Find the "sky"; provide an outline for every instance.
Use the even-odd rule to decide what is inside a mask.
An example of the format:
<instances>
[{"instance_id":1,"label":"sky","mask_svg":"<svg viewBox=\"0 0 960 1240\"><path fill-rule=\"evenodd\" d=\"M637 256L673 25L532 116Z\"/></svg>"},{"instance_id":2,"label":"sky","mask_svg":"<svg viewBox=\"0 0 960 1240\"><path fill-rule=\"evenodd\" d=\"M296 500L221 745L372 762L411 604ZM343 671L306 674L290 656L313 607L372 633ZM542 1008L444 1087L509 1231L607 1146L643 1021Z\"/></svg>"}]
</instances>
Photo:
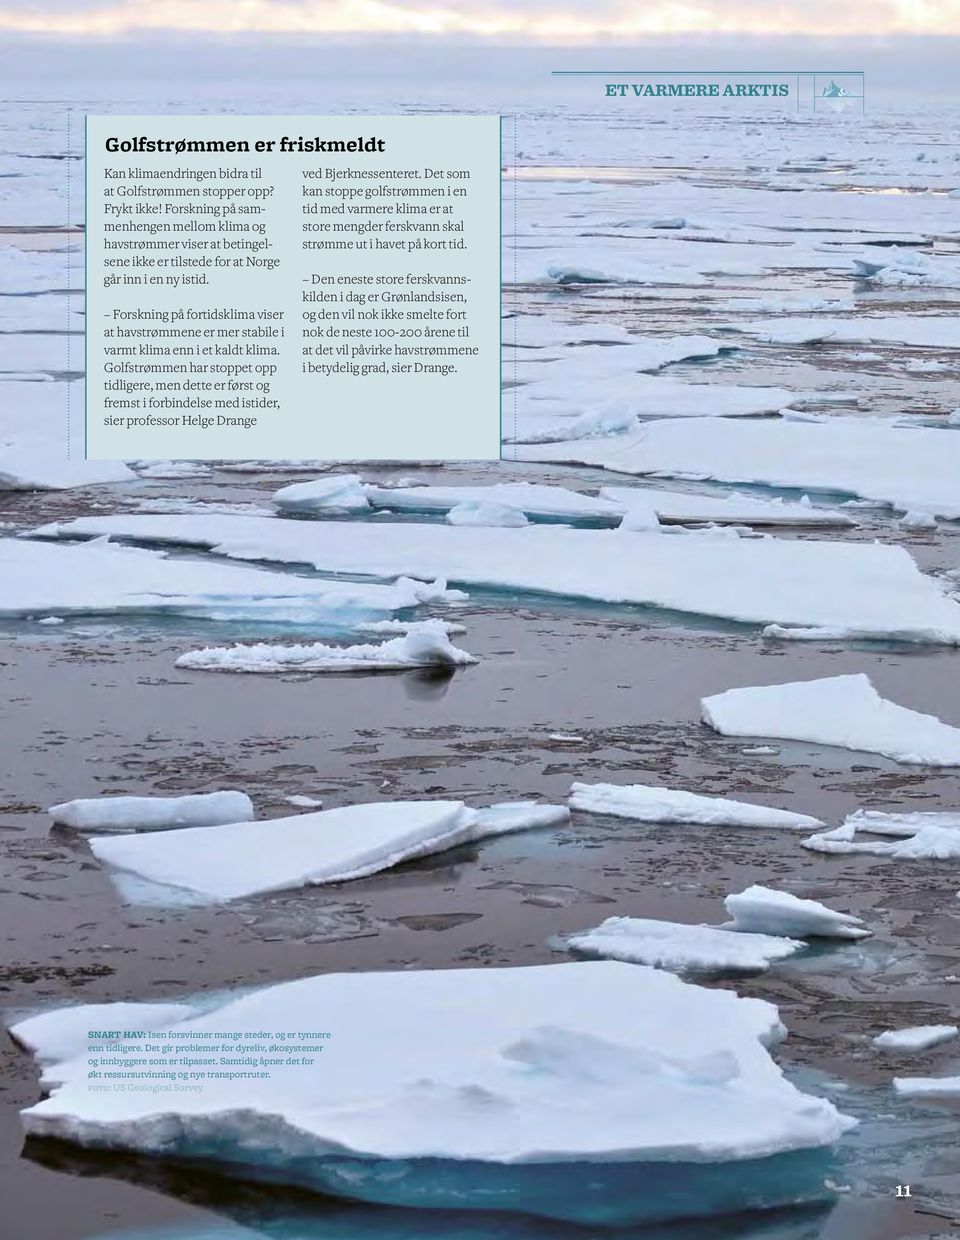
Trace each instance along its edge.
<instances>
[{"instance_id":1,"label":"sky","mask_svg":"<svg viewBox=\"0 0 960 1240\"><path fill-rule=\"evenodd\" d=\"M551 45L600 43L611 39L640 40L652 36L693 35L706 33L835 37L960 34L960 0L0 0L0 30L17 34L99 39L158 33L316 35L464 37Z\"/></svg>"}]
</instances>

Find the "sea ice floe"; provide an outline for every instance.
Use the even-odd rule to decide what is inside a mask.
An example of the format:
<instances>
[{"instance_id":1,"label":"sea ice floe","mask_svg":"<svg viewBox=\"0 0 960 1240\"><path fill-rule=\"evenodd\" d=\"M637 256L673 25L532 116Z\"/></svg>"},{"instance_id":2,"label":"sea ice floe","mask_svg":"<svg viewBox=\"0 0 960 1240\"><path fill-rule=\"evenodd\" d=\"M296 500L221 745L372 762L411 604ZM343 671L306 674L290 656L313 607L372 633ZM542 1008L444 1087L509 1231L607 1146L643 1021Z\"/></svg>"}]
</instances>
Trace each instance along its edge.
<instances>
[{"instance_id":1,"label":"sea ice floe","mask_svg":"<svg viewBox=\"0 0 960 1240\"><path fill-rule=\"evenodd\" d=\"M521 482L469 486L365 487L364 492L372 507L407 512L444 513L464 505L496 506L510 508L530 518L565 520L591 519L615 524L622 514L621 507L602 498L592 497L564 487Z\"/></svg>"},{"instance_id":2,"label":"sea ice floe","mask_svg":"<svg viewBox=\"0 0 960 1240\"><path fill-rule=\"evenodd\" d=\"M54 822L83 832L106 831L130 832L213 826L254 820L253 803L246 794L238 791L225 790L214 792L173 797L135 796L108 796L75 800L53 806L48 811Z\"/></svg>"},{"instance_id":3,"label":"sea ice floe","mask_svg":"<svg viewBox=\"0 0 960 1240\"><path fill-rule=\"evenodd\" d=\"M873 1038L873 1044L879 1049L906 1053L923 1051L956 1038L960 1032L957 1025L926 1025L887 1031Z\"/></svg>"},{"instance_id":4,"label":"sea ice floe","mask_svg":"<svg viewBox=\"0 0 960 1240\"><path fill-rule=\"evenodd\" d=\"M628 510L637 504L652 507L661 523L692 523L739 524L753 526L848 526L856 523L848 515L832 508L815 506L808 502L790 502L778 497L768 498L736 492L713 495L691 494L639 486L611 486L600 488L599 497Z\"/></svg>"},{"instance_id":5,"label":"sea ice floe","mask_svg":"<svg viewBox=\"0 0 960 1240\"><path fill-rule=\"evenodd\" d=\"M120 462L84 460L82 441L70 441L70 433L83 424L83 382L39 382L19 381L7 376L0 380L0 408L3 414L0 429L0 490L57 490L121 482L135 482L138 476ZM76 412L72 426L69 412L71 403Z\"/></svg>"},{"instance_id":6,"label":"sea ice floe","mask_svg":"<svg viewBox=\"0 0 960 1240\"><path fill-rule=\"evenodd\" d=\"M12 1033L45 1064L50 1095L21 1113L26 1132L92 1147L174 1159L216 1161L235 1173L390 1205L499 1209L610 1226L698 1214L729 1213L828 1196L829 1147L855 1124L827 1100L804 1093L786 1079L767 1049L785 1033L773 1004L682 981L668 972L600 960L515 968L326 973L212 1001L204 997L190 1012L153 1005L84 1005L50 1012L13 1026ZM90 1029L147 1030L173 1045L216 1043L251 1030L317 1031L311 1065L279 1063L242 1080L208 1071L201 1093L90 1089ZM383 1013L389 1013L389 1038L384 1038Z\"/></svg>"},{"instance_id":7,"label":"sea ice floe","mask_svg":"<svg viewBox=\"0 0 960 1240\"><path fill-rule=\"evenodd\" d=\"M858 838L858 827L854 824L846 823L832 831L816 834L801 841L802 847L815 852L837 855L866 854L892 860L952 860L960 858L960 830L934 824L921 826L914 834L891 843L885 843Z\"/></svg>"},{"instance_id":8,"label":"sea ice floe","mask_svg":"<svg viewBox=\"0 0 960 1240\"><path fill-rule=\"evenodd\" d=\"M401 574L460 582L482 587L526 591L612 603L646 605L747 623L843 628L859 636L945 644L960 643L960 607L935 580L920 573L909 554L898 546L806 540L665 538L655 532L631 534L629 555L624 554L623 535L616 530L565 529L541 524L522 529L475 529L434 524L330 522L223 516L116 514L48 525L33 533L44 538L115 536L146 542L206 547L231 558L309 565L320 571L391 579ZM324 586L308 579L284 577L293 590Z\"/></svg>"},{"instance_id":9,"label":"sea ice floe","mask_svg":"<svg viewBox=\"0 0 960 1240\"><path fill-rule=\"evenodd\" d=\"M811 340L828 338L838 343L893 344L910 346L952 349L960 348L960 328L954 316L912 315L845 318L824 316L813 319L792 318L785 321L783 331L801 334L808 333ZM743 334L755 335L759 340L775 337L780 330L779 326L774 328L766 320L753 323L731 324L728 329Z\"/></svg>"},{"instance_id":10,"label":"sea ice floe","mask_svg":"<svg viewBox=\"0 0 960 1240\"><path fill-rule=\"evenodd\" d=\"M839 510L739 493L693 494L640 486L604 486L596 497L560 486L518 482L472 486L419 486L406 488L365 486L363 490L372 507L409 512L444 513L463 503L492 503L514 508L533 520L582 520L613 525L618 524L628 510L634 510L640 505L651 508L663 523L689 523L708 522L759 525L854 525L852 518Z\"/></svg>"},{"instance_id":11,"label":"sea ice floe","mask_svg":"<svg viewBox=\"0 0 960 1240\"><path fill-rule=\"evenodd\" d=\"M769 935L784 935L796 938L818 937L848 939L858 939L870 935L859 917L834 911L822 903L760 885L753 885L738 893L729 895L724 902L726 910L734 918L729 929Z\"/></svg>"},{"instance_id":12,"label":"sea ice floe","mask_svg":"<svg viewBox=\"0 0 960 1240\"><path fill-rule=\"evenodd\" d=\"M426 620L409 627L406 633L381 643L341 646L318 643L283 644L275 643L237 644L225 647L209 647L184 653L174 661L177 667L197 670L262 674L299 672L322 673L345 673L401 671L419 667L455 667L478 663L474 656L452 645L443 622L439 620Z\"/></svg>"},{"instance_id":13,"label":"sea ice floe","mask_svg":"<svg viewBox=\"0 0 960 1240\"><path fill-rule=\"evenodd\" d=\"M167 480L181 480L208 477L212 472L211 467L203 462L178 460L176 461L167 460L163 461L149 461L137 462L134 467L139 477L148 479Z\"/></svg>"},{"instance_id":14,"label":"sea ice floe","mask_svg":"<svg viewBox=\"0 0 960 1240\"><path fill-rule=\"evenodd\" d=\"M893 1083L895 1091L901 1095L914 1097L951 1098L960 1096L960 1076L950 1077L895 1077Z\"/></svg>"},{"instance_id":15,"label":"sea ice floe","mask_svg":"<svg viewBox=\"0 0 960 1240\"><path fill-rule=\"evenodd\" d=\"M651 422L613 438L517 447L516 455L524 461L552 461L595 466L621 473L746 483L844 493L909 511L926 512L950 519L960 518L960 493L955 482L960 472L960 441L933 429L878 426L865 419L818 422L775 420L754 421L705 418L684 421Z\"/></svg>"},{"instance_id":16,"label":"sea ice floe","mask_svg":"<svg viewBox=\"0 0 960 1240\"><path fill-rule=\"evenodd\" d=\"M502 318L502 334L504 347L539 350L553 347L594 343L611 344L630 344L637 342L637 337L622 326L609 323L599 316L592 315L578 322L561 322L543 315L517 314Z\"/></svg>"},{"instance_id":17,"label":"sea ice floe","mask_svg":"<svg viewBox=\"0 0 960 1240\"><path fill-rule=\"evenodd\" d=\"M531 386L530 391L545 395L549 392L562 397L567 385L603 384L618 377L626 381L642 372L650 372L679 361L715 357L727 345L705 336L633 338L631 343L623 345L582 345L547 354L532 352L528 355L518 351L504 362L503 379Z\"/></svg>"},{"instance_id":18,"label":"sea ice floe","mask_svg":"<svg viewBox=\"0 0 960 1240\"><path fill-rule=\"evenodd\" d=\"M908 511L899 519L898 524L904 530L936 530L938 525L936 517L929 513L913 511Z\"/></svg>"},{"instance_id":19,"label":"sea ice floe","mask_svg":"<svg viewBox=\"0 0 960 1240\"><path fill-rule=\"evenodd\" d=\"M430 603L465 597L460 591L447 591L442 582L428 583L402 578L390 584L337 582L249 567L169 558L162 554L99 540L83 545L58 545L5 537L0 540L0 615L23 617L48 614L179 614L211 619L258 619L309 623L335 617L351 621Z\"/></svg>"},{"instance_id":20,"label":"sea ice floe","mask_svg":"<svg viewBox=\"0 0 960 1240\"><path fill-rule=\"evenodd\" d=\"M732 933L726 929L649 919L616 916L607 919L597 927L568 937L567 943L570 948L581 953L678 972L757 972L765 970L771 964L804 949L805 944L789 938L757 933Z\"/></svg>"},{"instance_id":21,"label":"sea ice floe","mask_svg":"<svg viewBox=\"0 0 960 1240\"><path fill-rule=\"evenodd\" d=\"M208 901L221 902L262 893L364 878L407 861L507 832L564 823L569 815L565 807L523 803L473 810L458 801L388 801L344 807L272 820L233 823L215 827L191 828L148 835L92 837L89 845L98 860L159 887L181 889Z\"/></svg>"},{"instance_id":22,"label":"sea ice floe","mask_svg":"<svg viewBox=\"0 0 960 1240\"><path fill-rule=\"evenodd\" d=\"M362 622L354 625L355 631L378 634L403 635L424 622L390 619L376 621ZM467 632L467 627L462 624L441 620L434 618L434 623L441 626L444 632L449 636L459 635Z\"/></svg>"},{"instance_id":23,"label":"sea ice floe","mask_svg":"<svg viewBox=\"0 0 960 1240\"><path fill-rule=\"evenodd\" d=\"M658 824L690 824L723 827L764 827L803 830L823 824L807 815L678 790L635 784L631 785L593 784L576 782L571 786L570 808L593 813L605 814Z\"/></svg>"},{"instance_id":24,"label":"sea ice floe","mask_svg":"<svg viewBox=\"0 0 960 1240\"><path fill-rule=\"evenodd\" d=\"M82 251L78 248L66 248L58 250L28 250L15 245L2 245L0 249L0 294L26 294L43 293L83 287L83 264Z\"/></svg>"},{"instance_id":25,"label":"sea ice floe","mask_svg":"<svg viewBox=\"0 0 960 1240\"><path fill-rule=\"evenodd\" d=\"M455 505L448 509L445 516L446 523L453 526L469 527L510 528L522 528L528 524L528 520L522 511L508 505L478 501L467 501Z\"/></svg>"},{"instance_id":26,"label":"sea ice floe","mask_svg":"<svg viewBox=\"0 0 960 1240\"><path fill-rule=\"evenodd\" d=\"M306 513L321 512L332 513L365 511L369 505L361 479L355 474L337 474L308 482L296 483L283 487L274 494L274 501L281 510Z\"/></svg>"},{"instance_id":27,"label":"sea ice floe","mask_svg":"<svg viewBox=\"0 0 960 1240\"><path fill-rule=\"evenodd\" d=\"M512 459L527 459L523 446L595 439L612 440L618 445L637 427L638 419L652 420L714 418L746 418L785 411L797 395L784 389L726 384L695 383L659 376L632 374L590 380L570 376L550 382L545 379L507 390L503 398L503 443L513 446L504 455Z\"/></svg>"},{"instance_id":28,"label":"sea ice floe","mask_svg":"<svg viewBox=\"0 0 960 1240\"><path fill-rule=\"evenodd\" d=\"M925 827L932 826L960 831L960 812L886 811L860 809L847 816L843 825L875 835L899 837L908 837L914 835Z\"/></svg>"},{"instance_id":29,"label":"sea ice floe","mask_svg":"<svg viewBox=\"0 0 960 1240\"><path fill-rule=\"evenodd\" d=\"M135 481L138 476L120 462L75 460L65 459L63 445L53 440L40 440L13 445L0 443L0 490L60 490L113 483Z\"/></svg>"},{"instance_id":30,"label":"sea ice floe","mask_svg":"<svg viewBox=\"0 0 960 1240\"><path fill-rule=\"evenodd\" d=\"M960 728L952 727L933 716L914 711L880 697L867 675L858 673L776 685L736 688L701 700L704 721L722 735L741 737L768 737L797 740L879 754L906 764L938 766L960 766Z\"/></svg>"},{"instance_id":31,"label":"sea ice floe","mask_svg":"<svg viewBox=\"0 0 960 1240\"><path fill-rule=\"evenodd\" d=\"M113 1002L100 1004L84 1004L45 1011L22 1019L15 1025L17 1042L32 1053L43 1068L41 1083L46 1086L61 1083L69 1077L60 1075L59 1068L90 1045L89 1031L93 1029L133 1029L138 1027L160 1029L191 1018L195 1014L193 1006L186 1003L153 1003Z\"/></svg>"}]
</instances>

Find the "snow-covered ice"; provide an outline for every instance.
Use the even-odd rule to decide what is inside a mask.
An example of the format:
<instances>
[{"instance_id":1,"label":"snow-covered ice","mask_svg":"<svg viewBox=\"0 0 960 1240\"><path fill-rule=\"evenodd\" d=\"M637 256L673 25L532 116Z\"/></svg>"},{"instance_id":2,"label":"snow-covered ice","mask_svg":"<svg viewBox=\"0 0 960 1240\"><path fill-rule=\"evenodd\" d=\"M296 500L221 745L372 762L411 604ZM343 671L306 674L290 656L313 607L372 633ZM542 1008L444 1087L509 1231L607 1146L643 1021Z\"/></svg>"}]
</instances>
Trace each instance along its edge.
<instances>
[{"instance_id":1,"label":"snow-covered ice","mask_svg":"<svg viewBox=\"0 0 960 1240\"><path fill-rule=\"evenodd\" d=\"M595 784L576 782L572 785L570 804L572 809L660 824L690 824L723 827L765 827L804 830L823 824L810 816L762 806L660 787L635 784L631 785Z\"/></svg>"},{"instance_id":2,"label":"snow-covered ice","mask_svg":"<svg viewBox=\"0 0 960 1240\"><path fill-rule=\"evenodd\" d=\"M201 546L233 558L309 565L323 572L390 578L404 575L607 602L640 604L754 624L843 628L858 636L946 644L960 644L960 607L937 581L920 573L909 554L898 546L808 540L664 538L655 532L631 534L628 556L618 530L569 529L537 524L524 529L471 529L435 524L330 522L223 516L115 514L52 524L33 532L43 538L117 536L153 543Z\"/></svg>"},{"instance_id":3,"label":"snow-covered ice","mask_svg":"<svg viewBox=\"0 0 960 1240\"><path fill-rule=\"evenodd\" d=\"M278 490L274 495L274 501L281 510L303 513L323 512L328 513L351 512L361 512L368 509L369 505L361 478L354 474L336 474L311 481L288 485Z\"/></svg>"},{"instance_id":4,"label":"snow-covered ice","mask_svg":"<svg viewBox=\"0 0 960 1240\"><path fill-rule=\"evenodd\" d=\"M332 646L324 643L290 644L271 643L237 644L226 647L209 647L184 653L174 661L177 667L197 670L262 674L298 672L371 672L400 671L418 667L452 667L476 664L478 659L453 645L441 620L426 620L409 627L406 633L381 643L344 646Z\"/></svg>"},{"instance_id":5,"label":"snow-covered ice","mask_svg":"<svg viewBox=\"0 0 960 1240\"><path fill-rule=\"evenodd\" d=\"M149 461L137 462L134 466L139 477L148 479L165 480L183 480L208 477L212 472L211 467L203 462L178 460L174 461Z\"/></svg>"},{"instance_id":6,"label":"snow-covered ice","mask_svg":"<svg viewBox=\"0 0 960 1240\"><path fill-rule=\"evenodd\" d=\"M846 318L825 316L808 319L791 318L785 321L785 326L772 328L768 321L732 324L727 329L777 343L777 336L790 332L799 336L808 335L811 341L827 338L838 343L892 344L949 349L960 349L960 326L954 316L912 315ZM802 338L788 342L803 343Z\"/></svg>"},{"instance_id":7,"label":"snow-covered ice","mask_svg":"<svg viewBox=\"0 0 960 1240\"><path fill-rule=\"evenodd\" d=\"M629 344L636 341L636 337L620 325L608 323L594 315L580 322L561 322L543 315L517 314L502 318L502 330L504 346L538 350L554 347L593 343L612 344Z\"/></svg>"},{"instance_id":8,"label":"snow-covered ice","mask_svg":"<svg viewBox=\"0 0 960 1240\"><path fill-rule=\"evenodd\" d=\"M445 521L452 526L504 528L523 528L529 522L523 512L514 507L504 504L470 501L455 504L446 512Z\"/></svg>"},{"instance_id":9,"label":"snow-covered ice","mask_svg":"<svg viewBox=\"0 0 960 1240\"><path fill-rule=\"evenodd\" d=\"M638 506L650 507L663 522L694 523L705 522L774 525L846 526L855 524L850 516L835 509L737 493L710 495L694 494L640 486L602 487L597 498L560 486L519 482L474 486L423 486L404 488L363 487L371 506L402 511L443 513L463 503L498 504L517 509L530 519L587 520L614 525Z\"/></svg>"},{"instance_id":10,"label":"snow-covered ice","mask_svg":"<svg viewBox=\"0 0 960 1240\"><path fill-rule=\"evenodd\" d=\"M932 716L904 708L879 696L867 675L860 673L768 686L737 688L701 700L704 721L722 735L742 737L768 737L797 740L880 754L906 764L940 766L960 766L960 730Z\"/></svg>"},{"instance_id":11,"label":"snow-covered ice","mask_svg":"<svg viewBox=\"0 0 960 1240\"><path fill-rule=\"evenodd\" d=\"M550 383L545 378L510 390L503 395L504 443L517 446L505 454L515 459L554 459L531 456L525 445L549 445L572 440L611 440L619 444L627 434L638 429L638 419L749 418L764 414L775 414L788 408L798 394L781 388L687 382L674 378L630 373L598 378L578 377L574 373Z\"/></svg>"},{"instance_id":12,"label":"snow-covered ice","mask_svg":"<svg viewBox=\"0 0 960 1240\"><path fill-rule=\"evenodd\" d=\"M894 1078L893 1085L897 1093L905 1096L916 1097L949 1098L960 1097L960 1075L949 1077L900 1077Z\"/></svg>"},{"instance_id":13,"label":"snow-covered ice","mask_svg":"<svg viewBox=\"0 0 960 1240\"><path fill-rule=\"evenodd\" d=\"M803 949L805 944L786 937L776 937L761 933L732 933L726 929L615 915L594 928L569 937L566 942L573 950L591 955L678 972L759 972Z\"/></svg>"},{"instance_id":14,"label":"snow-covered ice","mask_svg":"<svg viewBox=\"0 0 960 1240\"><path fill-rule=\"evenodd\" d=\"M786 1079L767 1049L785 1033L773 1004L685 982L668 972L603 960L524 967L321 974L205 1003L186 1013L170 1005L85 1005L42 1014L13 1027L12 1033L44 1063L51 1094L21 1113L29 1135L176 1159L211 1158L248 1174L384 1204L462 1208L471 1204L595 1223L640 1222L689 1213L723 1213L823 1197L828 1160L813 1153L837 1141L854 1124L827 1100L804 1093ZM159 1095L141 1091L90 1090L88 1030L117 1028L163 1033L169 1043L194 1043L251 1030L315 1030L330 1034L311 1068L279 1064L262 1077L242 1081L209 1077L202 1092ZM654 1169L658 1191L636 1170L639 1163ZM384 1042L382 1013L389 1013L390 1037Z\"/></svg>"},{"instance_id":15,"label":"snow-covered ice","mask_svg":"<svg viewBox=\"0 0 960 1240\"><path fill-rule=\"evenodd\" d=\"M377 634L402 635L424 622L391 619L358 623L354 627L357 632ZM449 636L459 635L467 632L467 627L462 624L433 618L434 624L442 626L443 631Z\"/></svg>"},{"instance_id":16,"label":"snow-covered ice","mask_svg":"<svg viewBox=\"0 0 960 1240\"><path fill-rule=\"evenodd\" d=\"M953 860L960 858L960 830L934 824L922 826L911 836L886 843L858 838L858 826L847 823L831 831L817 834L801 841L802 846L811 851L832 855L867 854L894 861Z\"/></svg>"},{"instance_id":17,"label":"snow-covered ice","mask_svg":"<svg viewBox=\"0 0 960 1240\"><path fill-rule=\"evenodd\" d=\"M407 861L505 832L565 822L569 812L563 807L524 803L473 810L458 801L390 801L356 805L278 819L172 831L151 835L91 837L90 846L98 860L161 887L181 889L214 903L262 893L363 878Z\"/></svg>"},{"instance_id":18,"label":"snow-covered ice","mask_svg":"<svg viewBox=\"0 0 960 1240\"><path fill-rule=\"evenodd\" d=\"M0 539L0 615L21 617L47 614L180 614L212 619L251 619L307 621L336 617L356 619L465 596L460 592L448 592L442 583L428 583L403 578L390 584L327 581L243 566L167 558L160 553L100 541L79 545L62 545L9 538Z\"/></svg>"},{"instance_id":19,"label":"snow-covered ice","mask_svg":"<svg viewBox=\"0 0 960 1240\"><path fill-rule=\"evenodd\" d=\"M444 513L467 504L510 508L530 518L567 520L584 519L607 520L612 526L622 514L621 506L601 498L592 497L564 487L521 482L469 486L365 487L364 492L371 505L377 508L410 512Z\"/></svg>"},{"instance_id":20,"label":"snow-covered ice","mask_svg":"<svg viewBox=\"0 0 960 1240\"><path fill-rule=\"evenodd\" d=\"M960 1032L957 1025L926 1025L887 1031L873 1038L873 1043L878 1049L899 1052L920 1052L956 1038Z\"/></svg>"},{"instance_id":21,"label":"snow-covered ice","mask_svg":"<svg viewBox=\"0 0 960 1240\"><path fill-rule=\"evenodd\" d=\"M797 938L818 937L849 939L858 939L870 935L859 917L834 911L822 903L760 885L753 885L738 893L729 895L724 902L726 910L733 917L732 930L773 935L784 935Z\"/></svg>"},{"instance_id":22,"label":"snow-covered ice","mask_svg":"<svg viewBox=\"0 0 960 1240\"><path fill-rule=\"evenodd\" d=\"M843 825L872 834L899 837L910 837L925 827L932 826L960 831L960 811L951 812L907 811L881 811L865 809L860 809L847 816Z\"/></svg>"},{"instance_id":23,"label":"snow-covered ice","mask_svg":"<svg viewBox=\"0 0 960 1240\"><path fill-rule=\"evenodd\" d=\"M72 401L77 412L73 420L76 426L82 426L83 382L41 382L19 381L7 375L0 379L0 490L56 490L122 482L135 482L138 476L121 462L84 460L82 442L72 443L68 450L68 402Z\"/></svg>"},{"instance_id":24,"label":"snow-covered ice","mask_svg":"<svg viewBox=\"0 0 960 1240\"><path fill-rule=\"evenodd\" d=\"M135 481L138 476L120 462L85 460L81 458L70 460L60 456L62 450L54 441L39 440L15 444L0 442L0 490L32 491L37 490L62 490L88 486Z\"/></svg>"},{"instance_id":25,"label":"snow-covered ice","mask_svg":"<svg viewBox=\"0 0 960 1240\"><path fill-rule=\"evenodd\" d=\"M845 493L907 511L924 512L949 519L960 519L960 439L936 429L904 428L873 424L869 419L813 422L780 419L742 420L700 418L686 421L669 420L644 424L632 431L600 440L583 440L517 447L515 454L521 460L578 463L628 474L678 477Z\"/></svg>"},{"instance_id":26,"label":"snow-covered ice","mask_svg":"<svg viewBox=\"0 0 960 1240\"><path fill-rule=\"evenodd\" d=\"M195 827L199 828L254 820L255 815L252 802L246 794L238 791L226 790L174 797L136 796L108 796L75 800L53 806L48 811L54 822L83 832L106 831L133 832Z\"/></svg>"},{"instance_id":27,"label":"snow-covered ice","mask_svg":"<svg viewBox=\"0 0 960 1240\"><path fill-rule=\"evenodd\" d=\"M768 498L735 492L715 495L692 494L639 486L610 486L600 488L599 497L628 510L637 505L652 508L661 522L735 524L754 526L850 526L856 524L850 516L833 508L815 506L809 503L787 501L781 498Z\"/></svg>"}]
</instances>

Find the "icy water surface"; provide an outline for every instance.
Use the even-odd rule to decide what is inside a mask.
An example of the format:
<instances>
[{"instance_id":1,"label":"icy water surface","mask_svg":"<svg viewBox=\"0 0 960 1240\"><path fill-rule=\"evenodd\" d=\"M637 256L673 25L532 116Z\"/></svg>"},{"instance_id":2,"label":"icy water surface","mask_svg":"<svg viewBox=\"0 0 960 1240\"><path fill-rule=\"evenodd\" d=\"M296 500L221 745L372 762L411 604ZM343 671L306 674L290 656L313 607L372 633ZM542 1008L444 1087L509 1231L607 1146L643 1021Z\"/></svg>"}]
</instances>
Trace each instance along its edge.
<instances>
[{"instance_id":1,"label":"icy water surface","mask_svg":"<svg viewBox=\"0 0 960 1240\"><path fill-rule=\"evenodd\" d=\"M772 755L745 754L751 743L716 736L699 722L699 698L729 688L866 670L883 696L960 725L957 651L876 643L761 643L754 628L664 612L475 590L466 604L438 613L468 626L460 643L482 662L452 675L231 677L176 670L175 656L197 645L270 638L345 639L338 624L303 627L88 615L48 628L26 619L0 625L0 745L9 760L0 775L0 1001L10 1013L75 1002L164 999L221 987L250 986L333 970L494 967L566 960L561 937L618 914L717 924L726 894L759 881L860 915L875 934L863 943L818 946L760 976L711 982L776 1002L790 1036L775 1054L796 1082L862 1120L835 1155L835 1200L816 1208L616 1232L511 1216L372 1208L244 1183L205 1167L175 1167L31 1141L22 1152L17 1110L37 1099L36 1067L0 1033L0 1237L21 1240L494 1240L887 1240L952 1233L960 1224L956 1110L897 1100L890 1077L960 1073L960 1053L949 1045L906 1059L878 1056L868 1039L889 1027L955 1021L960 963L960 869L955 862L893 865L873 857L827 857L802 850L794 832L655 826L577 813L568 827L489 840L340 887L295 891L211 908L124 900L81 838L49 826L46 806L83 795L247 789L262 818L290 813L289 795L321 797L325 806L425 796L462 798L475 805L527 797L561 802L574 779L661 784L814 814L833 826L855 808L957 809L957 775L836 749L775 741ZM737 300L847 299L846 316L955 314L960 283L921 287L861 281L822 259L826 247L903 246L949 261L958 243L946 196L960 180L943 115L935 110L828 118L822 126L716 115L681 136L654 120L640 130L581 109L518 108L517 223L506 239L524 253L656 246L656 259L686 270L671 283L547 286L531 279L507 290L508 309L623 326L646 337L710 334L765 314ZM702 385L782 386L796 393L793 408L830 417L911 416L939 425L960 402L957 352L887 344L768 345L727 333L717 359L670 364L664 376ZM314 475L279 469L249 474L217 469L209 479L140 482L53 495L0 494L0 518L18 532L52 520L182 502L267 506L278 485ZM0 198L6 243L35 254L80 238L59 228L64 144L59 110L33 104L5 123L0 146L24 192ZM960 526L903 532L885 509L856 509L857 529L779 532L781 537L901 542L927 572L960 566ZM371 482L409 475L442 485L526 479L589 490L626 481L602 470L506 463L499 467L360 467ZM0 296L10 339L0 363L66 378L67 296L43 329L20 332L12 297ZM810 265L762 268L755 255L802 234ZM135 100L88 100L91 110L158 111ZM303 98L261 103L262 110L321 110ZM164 108L216 111L217 101L176 98ZM701 262L703 245L730 246L731 261ZM24 132L42 157L24 170ZM649 224L690 217L690 229ZM849 495L812 495L816 502L842 503Z\"/></svg>"}]
</instances>

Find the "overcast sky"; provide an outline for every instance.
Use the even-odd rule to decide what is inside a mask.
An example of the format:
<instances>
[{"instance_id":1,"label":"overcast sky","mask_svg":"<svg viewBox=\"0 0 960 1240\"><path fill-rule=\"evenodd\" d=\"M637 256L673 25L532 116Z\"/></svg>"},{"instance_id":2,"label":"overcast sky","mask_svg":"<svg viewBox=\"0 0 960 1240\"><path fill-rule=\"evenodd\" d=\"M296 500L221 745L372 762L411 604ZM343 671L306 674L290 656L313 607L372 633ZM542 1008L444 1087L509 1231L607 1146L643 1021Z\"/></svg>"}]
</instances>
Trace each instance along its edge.
<instances>
[{"instance_id":1,"label":"overcast sky","mask_svg":"<svg viewBox=\"0 0 960 1240\"><path fill-rule=\"evenodd\" d=\"M960 34L960 0L0 0L0 29L15 32L73 36L118 36L141 32L298 33L371 35L398 34L477 37L556 44L642 38L651 35L700 33L710 31L753 34L856 35Z\"/></svg>"}]
</instances>

